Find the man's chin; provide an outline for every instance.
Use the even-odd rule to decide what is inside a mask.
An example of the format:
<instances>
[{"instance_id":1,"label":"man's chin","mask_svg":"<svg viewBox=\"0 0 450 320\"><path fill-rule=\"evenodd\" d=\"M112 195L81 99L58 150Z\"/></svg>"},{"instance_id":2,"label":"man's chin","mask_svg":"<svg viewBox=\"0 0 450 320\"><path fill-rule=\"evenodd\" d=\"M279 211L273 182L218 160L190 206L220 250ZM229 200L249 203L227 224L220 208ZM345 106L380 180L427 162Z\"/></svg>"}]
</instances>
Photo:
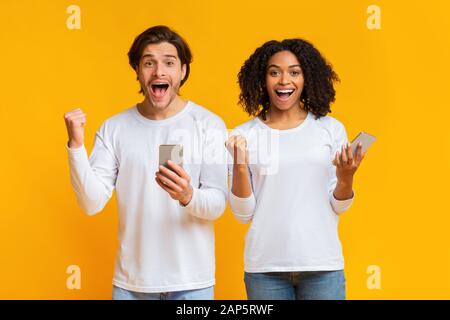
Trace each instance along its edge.
<instances>
[{"instance_id":1,"label":"man's chin","mask_svg":"<svg viewBox=\"0 0 450 320\"><path fill-rule=\"evenodd\" d=\"M147 98L150 104L151 105L155 108L159 110L163 110L167 108L170 104L172 100L173 99L167 99L159 100L155 99Z\"/></svg>"},{"instance_id":2,"label":"man's chin","mask_svg":"<svg viewBox=\"0 0 450 320\"><path fill-rule=\"evenodd\" d=\"M155 97L149 92L148 91L145 97L148 102L148 103L158 110L163 110L167 108L175 99L178 95L171 93L166 93L168 94L161 99L159 99Z\"/></svg>"}]
</instances>

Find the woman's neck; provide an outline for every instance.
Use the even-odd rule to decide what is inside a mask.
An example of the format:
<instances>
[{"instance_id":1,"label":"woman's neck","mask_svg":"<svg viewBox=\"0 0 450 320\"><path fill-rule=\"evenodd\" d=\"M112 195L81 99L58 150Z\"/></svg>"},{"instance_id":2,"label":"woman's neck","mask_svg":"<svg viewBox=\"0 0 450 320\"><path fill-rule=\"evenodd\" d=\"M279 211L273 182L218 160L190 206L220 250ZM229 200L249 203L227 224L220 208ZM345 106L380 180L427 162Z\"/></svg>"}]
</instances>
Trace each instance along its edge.
<instances>
[{"instance_id":1,"label":"woman's neck","mask_svg":"<svg viewBox=\"0 0 450 320\"><path fill-rule=\"evenodd\" d=\"M271 105L266 113L266 119L264 122L265 124L274 129L279 129L281 130L294 128L301 124L305 120L308 113L303 107L302 105L298 105L291 108L287 110L281 110Z\"/></svg>"}]
</instances>

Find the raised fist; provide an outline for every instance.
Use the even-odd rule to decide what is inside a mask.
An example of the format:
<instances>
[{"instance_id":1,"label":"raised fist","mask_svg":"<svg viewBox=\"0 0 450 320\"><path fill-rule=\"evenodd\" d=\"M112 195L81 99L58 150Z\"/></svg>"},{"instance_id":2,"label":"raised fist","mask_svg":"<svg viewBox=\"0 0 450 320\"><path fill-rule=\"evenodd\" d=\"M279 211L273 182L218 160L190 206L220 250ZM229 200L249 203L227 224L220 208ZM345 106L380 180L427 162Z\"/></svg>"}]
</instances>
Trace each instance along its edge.
<instances>
[{"instance_id":1,"label":"raised fist","mask_svg":"<svg viewBox=\"0 0 450 320\"><path fill-rule=\"evenodd\" d=\"M78 108L64 114L64 117L67 129L69 141L68 142L68 148L77 148L82 146L84 142L84 129L86 122L86 114L79 108Z\"/></svg>"}]
</instances>

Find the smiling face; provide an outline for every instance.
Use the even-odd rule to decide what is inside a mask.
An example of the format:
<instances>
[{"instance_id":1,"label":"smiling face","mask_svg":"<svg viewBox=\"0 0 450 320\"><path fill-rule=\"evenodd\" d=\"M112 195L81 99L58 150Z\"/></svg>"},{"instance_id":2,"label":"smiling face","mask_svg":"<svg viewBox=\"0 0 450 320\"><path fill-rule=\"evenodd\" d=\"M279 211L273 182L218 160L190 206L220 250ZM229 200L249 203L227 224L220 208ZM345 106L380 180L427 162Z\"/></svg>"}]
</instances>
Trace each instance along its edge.
<instances>
[{"instance_id":1,"label":"smiling face","mask_svg":"<svg viewBox=\"0 0 450 320\"><path fill-rule=\"evenodd\" d=\"M275 54L269 59L266 74L266 86L270 101L270 106L283 111L299 106L300 98L304 84L304 78L300 64L296 56L291 51L280 51Z\"/></svg>"},{"instance_id":2,"label":"smiling face","mask_svg":"<svg viewBox=\"0 0 450 320\"><path fill-rule=\"evenodd\" d=\"M141 87L148 102L154 107L160 110L167 108L177 97L181 82L184 78L186 74L186 65L182 65L175 46L167 42L163 42L155 44L149 44L143 51L139 65L136 71Z\"/></svg>"}]
</instances>

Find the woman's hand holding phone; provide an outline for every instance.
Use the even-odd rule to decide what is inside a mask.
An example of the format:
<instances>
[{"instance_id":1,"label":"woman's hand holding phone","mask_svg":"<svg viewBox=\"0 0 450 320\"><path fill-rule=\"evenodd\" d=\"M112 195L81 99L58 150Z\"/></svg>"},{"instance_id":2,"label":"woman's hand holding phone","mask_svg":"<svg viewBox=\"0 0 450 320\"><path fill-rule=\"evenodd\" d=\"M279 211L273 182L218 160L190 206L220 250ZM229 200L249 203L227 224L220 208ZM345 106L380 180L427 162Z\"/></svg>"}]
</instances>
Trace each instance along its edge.
<instances>
[{"instance_id":1,"label":"woman's hand holding phone","mask_svg":"<svg viewBox=\"0 0 450 320\"><path fill-rule=\"evenodd\" d=\"M356 150L356 154L353 154L352 145L349 143L341 147L341 150L336 153L333 163L336 167L336 174L338 181L347 183L348 184L352 183L353 177L355 173L362 161L364 157L362 151L363 147L361 143L358 143Z\"/></svg>"}]
</instances>

